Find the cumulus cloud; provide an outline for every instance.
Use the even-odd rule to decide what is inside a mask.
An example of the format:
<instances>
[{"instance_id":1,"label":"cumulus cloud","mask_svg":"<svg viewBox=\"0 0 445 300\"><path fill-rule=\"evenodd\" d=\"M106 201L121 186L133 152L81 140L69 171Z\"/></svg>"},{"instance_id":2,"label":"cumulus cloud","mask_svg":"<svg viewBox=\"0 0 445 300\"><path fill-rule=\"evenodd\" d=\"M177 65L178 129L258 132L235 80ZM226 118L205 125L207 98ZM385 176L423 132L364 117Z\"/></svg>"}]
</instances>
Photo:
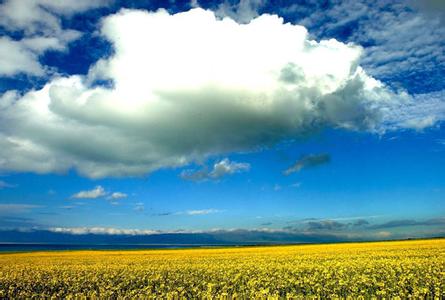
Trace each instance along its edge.
<instances>
[{"instance_id":1,"label":"cumulus cloud","mask_svg":"<svg viewBox=\"0 0 445 300\"><path fill-rule=\"evenodd\" d=\"M231 161L227 158L226 158L214 164L212 169L210 170L206 167L200 170L196 170L188 169L181 172L180 176L182 179L194 181L203 181L211 179L217 180L227 175L248 171L250 168L250 164L246 163L240 163Z\"/></svg>"},{"instance_id":2,"label":"cumulus cloud","mask_svg":"<svg viewBox=\"0 0 445 300\"><path fill-rule=\"evenodd\" d=\"M101 186L96 186L95 188L91 190L81 191L71 196L71 198L76 199L94 199L102 197L106 195L105 189Z\"/></svg>"},{"instance_id":3,"label":"cumulus cloud","mask_svg":"<svg viewBox=\"0 0 445 300\"><path fill-rule=\"evenodd\" d=\"M412 101L413 97L405 93L391 91L380 82L367 75L359 65L362 48L356 45L341 43L335 40L310 41L305 27L285 23L276 15L262 15L245 24L239 24L228 18L218 19L213 12L197 8L186 12L171 15L164 10L152 12L125 9L103 19L100 33L113 44L114 54L100 60L91 68L87 76L72 76L54 79L39 90L34 90L22 95L13 91L6 92L0 99L0 124L0 171L60 172L75 169L81 174L93 178L109 176L130 176L146 174L161 168L181 167L193 162L199 163L212 156L260 149L271 146L281 141L310 135L325 127L343 128L353 130L384 131L389 117L392 129L402 128L394 109ZM213 174L216 178L227 171L227 164L223 163ZM110 87L92 85L99 80L109 80L114 84ZM443 120L445 110L435 110L435 121ZM410 122L402 124L410 128ZM404 115L403 122L410 118Z\"/></svg>"},{"instance_id":4,"label":"cumulus cloud","mask_svg":"<svg viewBox=\"0 0 445 300\"><path fill-rule=\"evenodd\" d=\"M298 172L302 169L305 168L310 168L329 163L330 161L330 155L328 154L311 154L307 155L304 155L293 165L287 169L283 172L285 175L289 175L293 173Z\"/></svg>"}]
</instances>

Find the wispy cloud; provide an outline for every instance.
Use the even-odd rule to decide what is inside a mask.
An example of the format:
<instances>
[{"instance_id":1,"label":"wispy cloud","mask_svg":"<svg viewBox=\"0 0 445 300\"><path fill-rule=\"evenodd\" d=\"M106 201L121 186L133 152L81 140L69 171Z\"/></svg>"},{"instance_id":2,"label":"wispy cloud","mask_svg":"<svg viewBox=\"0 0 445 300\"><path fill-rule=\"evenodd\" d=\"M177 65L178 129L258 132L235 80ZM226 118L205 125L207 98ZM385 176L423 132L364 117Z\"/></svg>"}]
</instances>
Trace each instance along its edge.
<instances>
[{"instance_id":1,"label":"wispy cloud","mask_svg":"<svg viewBox=\"0 0 445 300\"><path fill-rule=\"evenodd\" d=\"M13 188L17 187L17 185L11 184L4 181L0 180L0 189L9 188Z\"/></svg>"},{"instance_id":2,"label":"wispy cloud","mask_svg":"<svg viewBox=\"0 0 445 300\"><path fill-rule=\"evenodd\" d=\"M217 209L213 208L210 208L206 209L201 209L189 210L173 212L165 212L152 214L152 216L164 217L165 216L171 216L184 215L193 216L206 215L220 213L224 212L226 210Z\"/></svg>"},{"instance_id":3,"label":"wispy cloud","mask_svg":"<svg viewBox=\"0 0 445 300\"><path fill-rule=\"evenodd\" d=\"M29 218L24 217L16 216L5 215L0 218L0 230L11 229L35 228L41 227L40 226L40 224L36 223L35 219Z\"/></svg>"},{"instance_id":4,"label":"wispy cloud","mask_svg":"<svg viewBox=\"0 0 445 300\"><path fill-rule=\"evenodd\" d=\"M139 202L135 203L135 204L133 209L138 212L143 212L145 210L145 206L143 202Z\"/></svg>"},{"instance_id":5,"label":"wispy cloud","mask_svg":"<svg viewBox=\"0 0 445 300\"><path fill-rule=\"evenodd\" d=\"M271 222L265 222L260 224L262 226L270 226L274 224Z\"/></svg>"},{"instance_id":6,"label":"wispy cloud","mask_svg":"<svg viewBox=\"0 0 445 300\"><path fill-rule=\"evenodd\" d=\"M187 180L195 181L216 180L220 179L225 176L248 171L250 168L250 164L246 163L242 163L231 161L227 158L226 158L214 164L211 170L206 167L200 170L191 170L193 169L184 170L180 175L181 178Z\"/></svg>"},{"instance_id":7,"label":"wispy cloud","mask_svg":"<svg viewBox=\"0 0 445 300\"><path fill-rule=\"evenodd\" d=\"M158 213L150 214L153 216L161 217L173 215L176 213L170 212L161 212L163 213Z\"/></svg>"},{"instance_id":8,"label":"wispy cloud","mask_svg":"<svg viewBox=\"0 0 445 300\"><path fill-rule=\"evenodd\" d=\"M60 206L61 209L71 210L75 208L77 206L71 205L63 205L65 206Z\"/></svg>"},{"instance_id":9,"label":"wispy cloud","mask_svg":"<svg viewBox=\"0 0 445 300\"><path fill-rule=\"evenodd\" d=\"M211 209L192 210L188 210L182 213L183 214L194 216L195 215L205 215L218 213L222 212L222 210L216 209L211 208Z\"/></svg>"},{"instance_id":10,"label":"wispy cloud","mask_svg":"<svg viewBox=\"0 0 445 300\"><path fill-rule=\"evenodd\" d=\"M436 142L440 145L444 145L445 147L445 139L437 139Z\"/></svg>"},{"instance_id":11,"label":"wispy cloud","mask_svg":"<svg viewBox=\"0 0 445 300\"><path fill-rule=\"evenodd\" d=\"M311 33L318 38L338 38L364 46L364 53L361 64L370 74L395 86L401 85L409 89L436 91L445 87L442 80L445 61L443 51L443 37L445 33L445 27L439 22L438 15L444 17L443 8L440 10L436 7L443 7L442 1L392 1L378 4L364 0L344 0L332 2L328 5L314 3L316 8L312 9L297 4L296 9L305 9L304 18L297 21L309 28ZM407 5L412 4L422 9L419 13L418 9L407 9ZM435 2L436 5L423 5L427 2L431 3ZM426 13L434 10L437 15Z\"/></svg>"},{"instance_id":12,"label":"wispy cloud","mask_svg":"<svg viewBox=\"0 0 445 300\"><path fill-rule=\"evenodd\" d=\"M33 209L42 207L41 205L25 204L7 203L9 204L0 204L0 214L10 214L25 213L29 212Z\"/></svg>"},{"instance_id":13,"label":"wispy cloud","mask_svg":"<svg viewBox=\"0 0 445 300\"><path fill-rule=\"evenodd\" d=\"M310 168L329 163L331 159L329 154L311 154L307 155L303 155L291 166L282 173L285 175L289 175L293 173L298 172L303 169L306 168Z\"/></svg>"},{"instance_id":14,"label":"wispy cloud","mask_svg":"<svg viewBox=\"0 0 445 300\"><path fill-rule=\"evenodd\" d=\"M301 187L301 182L296 182L292 184L290 184L290 187L297 188Z\"/></svg>"}]
</instances>

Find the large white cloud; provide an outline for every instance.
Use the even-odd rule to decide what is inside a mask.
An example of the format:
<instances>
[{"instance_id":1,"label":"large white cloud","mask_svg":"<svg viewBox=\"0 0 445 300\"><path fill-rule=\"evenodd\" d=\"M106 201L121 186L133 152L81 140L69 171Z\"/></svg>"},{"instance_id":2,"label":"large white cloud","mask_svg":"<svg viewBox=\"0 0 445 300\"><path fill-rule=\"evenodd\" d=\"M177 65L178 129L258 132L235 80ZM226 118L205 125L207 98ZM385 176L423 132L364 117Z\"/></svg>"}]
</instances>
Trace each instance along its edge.
<instances>
[{"instance_id":1,"label":"large white cloud","mask_svg":"<svg viewBox=\"0 0 445 300\"><path fill-rule=\"evenodd\" d=\"M248 151L271 145L283 139L292 139L311 134L327 126L370 131L384 130L389 115L392 128L401 128L396 114L392 109L414 101L408 94L391 92L381 83L368 76L357 64L362 51L359 46L341 43L335 40L316 41L310 40L304 27L285 23L275 15L262 15L245 24L239 24L229 18L217 19L213 12L197 8L187 12L171 15L163 10L156 12L124 10L103 20L101 32L114 45L114 54L97 62L86 77L76 76L54 79L42 89L21 95L12 91L5 93L0 100L0 170L47 172L63 172L72 168L89 177L140 175L162 168L183 166L193 161L201 162L210 156L239 151ZM92 86L97 80L112 80L113 88ZM409 127L409 116L404 115L405 127Z\"/></svg>"}]
</instances>

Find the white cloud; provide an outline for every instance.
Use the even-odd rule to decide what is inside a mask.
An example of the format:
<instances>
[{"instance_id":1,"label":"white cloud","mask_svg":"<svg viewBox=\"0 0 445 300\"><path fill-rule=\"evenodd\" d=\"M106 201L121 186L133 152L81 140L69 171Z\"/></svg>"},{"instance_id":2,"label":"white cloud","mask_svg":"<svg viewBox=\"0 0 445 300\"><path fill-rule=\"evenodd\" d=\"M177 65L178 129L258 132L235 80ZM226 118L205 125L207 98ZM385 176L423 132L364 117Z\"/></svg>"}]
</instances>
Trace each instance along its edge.
<instances>
[{"instance_id":1,"label":"white cloud","mask_svg":"<svg viewBox=\"0 0 445 300\"><path fill-rule=\"evenodd\" d=\"M57 14L68 16L86 11L111 4L115 0L66 0L62 1L58 0L34 0L34 4L35 3Z\"/></svg>"},{"instance_id":2,"label":"white cloud","mask_svg":"<svg viewBox=\"0 0 445 300\"><path fill-rule=\"evenodd\" d=\"M126 198L128 197L128 195L124 193L120 192L113 192L108 198L108 199L115 200Z\"/></svg>"},{"instance_id":3,"label":"white cloud","mask_svg":"<svg viewBox=\"0 0 445 300\"><path fill-rule=\"evenodd\" d=\"M350 32L343 38L355 43L366 45L361 63L370 75L399 84L411 77L415 78L409 83L411 89L414 86L427 87L428 91L437 90L434 86L438 84L443 87L441 75L445 67L445 54L443 50L444 46L445 27L438 17L433 14L425 14L409 8L408 3L418 7L441 12L442 18L444 4L432 4L436 1L385 1L375 2L363 0L334 0L329 7L321 7L310 13L306 13L307 17L297 22L315 30L311 33L319 37L330 37L342 32ZM435 72L439 75L426 77L420 75ZM304 9L302 6L294 8ZM437 10L440 6L442 10Z\"/></svg>"},{"instance_id":4,"label":"white cloud","mask_svg":"<svg viewBox=\"0 0 445 300\"><path fill-rule=\"evenodd\" d=\"M213 180L217 180L227 175L248 171L250 168L250 164L246 163L240 163L231 161L227 158L215 163L210 171L206 166L200 170L196 170L188 169L181 172L180 177L186 180L198 181Z\"/></svg>"},{"instance_id":5,"label":"white cloud","mask_svg":"<svg viewBox=\"0 0 445 300\"><path fill-rule=\"evenodd\" d=\"M124 10L103 19L101 34L113 43L114 53L111 57L98 61L90 70L88 76L73 76L51 80L44 88L21 95L11 90L0 97L0 125L0 141L0 170L29 171L40 173L59 172L75 169L81 174L90 177L143 175L161 168L181 167L192 162L199 163L212 156L242 151L251 151L271 146L284 139L294 139L311 134L326 126L356 130L380 131L408 126L405 115L402 124L395 110L414 99L411 95L391 91L368 75L358 65L362 51L361 47L332 40L317 41L309 40L305 27L284 23L281 18L271 15L263 15L243 25L228 18L219 21L211 11L195 9L172 15L163 10L156 12ZM113 88L91 87L90 83L100 79L113 80ZM445 110L434 112L436 121L443 120ZM227 171L227 165L216 166L221 174ZM212 176L220 176L216 169Z\"/></svg>"},{"instance_id":6,"label":"white cloud","mask_svg":"<svg viewBox=\"0 0 445 300\"><path fill-rule=\"evenodd\" d=\"M122 229L107 227L54 227L47 230L58 233L64 233L77 235L90 234L95 234L116 235L150 235L160 233L154 230L134 229Z\"/></svg>"},{"instance_id":7,"label":"white cloud","mask_svg":"<svg viewBox=\"0 0 445 300\"><path fill-rule=\"evenodd\" d=\"M6 37L0 37L0 75L7 76L14 75L21 72L24 72L35 75L42 75L44 72L43 68L38 61L35 53L29 50L20 43L12 40Z\"/></svg>"},{"instance_id":8,"label":"white cloud","mask_svg":"<svg viewBox=\"0 0 445 300\"><path fill-rule=\"evenodd\" d=\"M218 213L222 212L222 210L214 209L203 209L201 210L188 210L184 212L177 214L183 214L195 216L193 215L205 215Z\"/></svg>"},{"instance_id":9,"label":"white cloud","mask_svg":"<svg viewBox=\"0 0 445 300\"><path fill-rule=\"evenodd\" d=\"M386 128L394 130L402 128L409 128L417 130L421 130L439 123L445 119L445 90L433 92L426 94L418 94L400 101L399 102L395 101L390 106L381 109L384 115L385 123Z\"/></svg>"},{"instance_id":10,"label":"white cloud","mask_svg":"<svg viewBox=\"0 0 445 300\"><path fill-rule=\"evenodd\" d=\"M13 76L21 73L36 76L43 76L49 71L47 67L41 65L38 58L48 50L59 51L63 51L67 49L67 45L72 41L80 37L81 33L77 31L68 29L63 29L59 15L72 16L73 14L81 12L107 4L109 0L70 0L66 1L46 0L7 0L0 4L0 25L10 32L22 31L25 37L15 40L5 36L0 36L0 76Z\"/></svg>"},{"instance_id":11,"label":"white cloud","mask_svg":"<svg viewBox=\"0 0 445 300\"><path fill-rule=\"evenodd\" d=\"M117 200L123 199L128 197L128 195L124 193L120 192L112 192L106 191L103 187L99 185L94 188L95 189L89 190L81 191L71 196L72 199L94 199L101 198L107 196L106 200L110 200L110 204L115 205L119 204Z\"/></svg>"},{"instance_id":12,"label":"white cloud","mask_svg":"<svg viewBox=\"0 0 445 300\"><path fill-rule=\"evenodd\" d=\"M46 67L41 65L38 57L46 51L51 50L64 51L69 42L77 38L80 34L74 31L68 31L58 37L43 37L25 38L16 41L8 37L0 37L0 76L12 76L20 73L24 73L37 76L43 76L49 69Z\"/></svg>"},{"instance_id":13,"label":"white cloud","mask_svg":"<svg viewBox=\"0 0 445 300\"><path fill-rule=\"evenodd\" d=\"M237 3L233 4L226 0L219 5L215 13L219 17L229 17L238 22L239 23L248 23L254 18L258 17L258 10L266 4L266 0L241 0Z\"/></svg>"},{"instance_id":14,"label":"white cloud","mask_svg":"<svg viewBox=\"0 0 445 300\"><path fill-rule=\"evenodd\" d=\"M69 16L108 4L111 1L105 0L66 0L62 1L54 0L5 0L0 6L0 24L11 31L25 30L25 34L31 34L42 33L45 35L52 35L60 33L62 30L61 21L58 16L62 15Z\"/></svg>"},{"instance_id":15,"label":"white cloud","mask_svg":"<svg viewBox=\"0 0 445 300\"><path fill-rule=\"evenodd\" d=\"M102 186L96 186L95 188L91 190L81 191L71 196L71 198L76 199L94 199L102 197L106 195L107 194Z\"/></svg>"},{"instance_id":16,"label":"white cloud","mask_svg":"<svg viewBox=\"0 0 445 300\"><path fill-rule=\"evenodd\" d=\"M208 175L212 178L220 178L226 175L235 173L248 171L250 168L250 164L246 163L231 162L228 158L226 158L222 160L221 161L214 164L213 169Z\"/></svg>"}]
</instances>

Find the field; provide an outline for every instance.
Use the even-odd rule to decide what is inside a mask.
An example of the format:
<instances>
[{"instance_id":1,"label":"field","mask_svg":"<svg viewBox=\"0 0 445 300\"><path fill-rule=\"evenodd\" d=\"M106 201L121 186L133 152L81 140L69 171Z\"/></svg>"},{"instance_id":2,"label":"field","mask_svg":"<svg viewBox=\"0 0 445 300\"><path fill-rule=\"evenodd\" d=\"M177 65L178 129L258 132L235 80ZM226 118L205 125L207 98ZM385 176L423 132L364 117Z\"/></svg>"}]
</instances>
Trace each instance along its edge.
<instances>
[{"instance_id":1,"label":"field","mask_svg":"<svg viewBox=\"0 0 445 300\"><path fill-rule=\"evenodd\" d=\"M404 299L409 297L438 299L445 297L445 239L411 241L288 246L206 249L115 251L73 251L0 254L0 298L39 298L43 297L68 298L116 298L213 299L289 299L312 298L383 298Z\"/></svg>"}]
</instances>

